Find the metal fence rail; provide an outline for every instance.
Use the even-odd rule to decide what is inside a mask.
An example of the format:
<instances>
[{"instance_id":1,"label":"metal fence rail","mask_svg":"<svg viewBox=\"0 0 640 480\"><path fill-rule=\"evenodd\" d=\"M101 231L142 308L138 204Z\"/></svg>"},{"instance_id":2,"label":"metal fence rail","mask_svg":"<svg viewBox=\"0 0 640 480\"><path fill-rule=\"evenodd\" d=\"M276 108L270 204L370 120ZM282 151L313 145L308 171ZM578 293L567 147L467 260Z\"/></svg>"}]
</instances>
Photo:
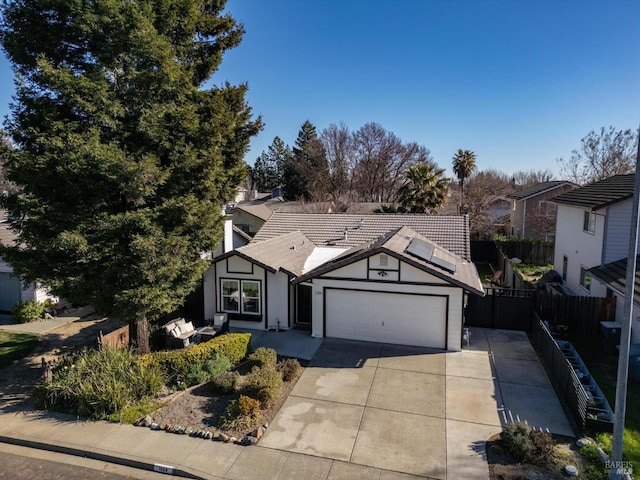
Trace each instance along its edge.
<instances>
[{"instance_id":1,"label":"metal fence rail","mask_svg":"<svg viewBox=\"0 0 640 480\"><path fill-rule=\"evenodd\" d=\"M576 423L581 430L612 431L612 425L613 414L607 400L570 342L564 341L556 341L540 319L536 315L532 326L531 333L532 342L542 357L553 386L558 396L568 407Z\"/></svg>"}]
</instances>

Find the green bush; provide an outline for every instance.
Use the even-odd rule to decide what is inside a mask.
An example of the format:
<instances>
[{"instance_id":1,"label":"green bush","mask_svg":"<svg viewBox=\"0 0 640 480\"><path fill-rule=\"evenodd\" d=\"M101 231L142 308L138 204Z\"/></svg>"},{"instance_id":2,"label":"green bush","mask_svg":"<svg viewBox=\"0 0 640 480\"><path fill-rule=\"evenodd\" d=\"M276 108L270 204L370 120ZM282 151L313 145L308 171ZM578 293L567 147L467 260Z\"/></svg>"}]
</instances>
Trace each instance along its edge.
<instances>
[{"instance_id":1,"label":"green bush","mask_svg":"<svg viewBox=\"0 0 640 480\"><path fill-rule=\"evenodd\" d=\"M552 459L555 449L555 444L550 434L533 430L529 426L524 423L508 423L503 427L502 438L507 452L517 461L538 464L546 463Z\"/></svg>"},{"instance_id":2,"label":"green bush","mask_svg":"<svg viewBox=\"0 0 640 480\"><path fill-rule=\"evenodd\" d=\"M261 368L267 366L275 366L277 362L277 355L275 350L271 348L260 347L250 354L247 358L250 364Z\"/></svg>"},{"instance_id":3,"label":"green bush","mask_svg":"<svg viewBox=\"0 0 640 480\"><path fill-rule=\"evenodd\" d=\"M160 369L167 380L167 383L174 385L184 381L191 370L192 365L198 365L218 356L223 356L229 359L232 365L236 364L248 354L251 335L248 333L230 333L213 339L207 342L194 345L186 349L156 352L140 356L139 363L144 366L152 366Z\"/></svg>"},{"instance_id":4,"label":"green bush","mask_svg":"<svg viewBox=\"0 0 640 480\"><path fill-rule=\"evenodd\" d=\"M260 404L258 400L245 396L241 396L236 400L232 400L219 418L218 426L223 429L228 430L234 430L239 431L248 429L253 427L259 423L261 419Z\"/></svg>"},{"instance_id":5,"label":"green bush","mask_svg":"<svg viewBox=\"0 0 640 480\"><path fill-rule=\"evenodd\" d=\"M231 368L231 362L226 357L220 356L216 356L213 358L208 360L201 364L192 365L191 369L185 378L186 387L202 384L207 382L213 378L218 376Z\"/></svg>"},{"instance_id":6,"label":"green bush","mask_svg":"<svg viewBox=\"0 0 640 480\"><path fill-rule=\"evenodd\" d=\"M591 480L607 480L609 476L601 460L597 451L597 446L592 443L581 447L580 454L585 457L587 461L583 468L581 475L584 475L584 478Z\"/></svg>"},{"instance_id":7,"label":"green bush","mask_svg":"<svg viewBox=\"0 0 640 480\"><path fill-rule=\"evenodd\" d=\"M27 323L35 321L44 317L46 311L50 308L51 304L50 301L41 303L35 300L29 300L25 301L20 301L16 303L12 309L12 316L15 322L20 323Z\"/></svg>"},{"instance_id":8,"label":"green bush","mask_svg":"<svg viewBox=\"0 0 640 480\"><path fill-rule=\"evenodd\" d=\"M287 359L281 362L277 365L277 369L282 373L283 380L288 383L298 377L302 369L302 368L298 360L291 358L292 359Z\"/></svg>"},{"instance_id":9,"label":"green bush","mask_svg":"<svg viewBox=\"0 0 640 480\"><path fill-rule=\"evenodd\" d=\"M86 350L67 357L53 370L53 381L36 386L35 395L40 407L53 410L70 411L78 415L102 419L122 410L126 407L145 398L154 396L163 385L163 378L157 367L150 365L142 365L131 350L108 347L98 351Z\"/></svg>"},{"instance_id":10,"label":"green bush","mask_svg":"<svg viewBox=\"0 0 640 480\"><path fill-rule=\"evenodd\" d=\"M238 372L234 371L228 371L219 375L212 379L210 385L213 392L222 395L226 395L234 391L237 384L240 376Z\"/></svg>"},{"instance_id":11,"label":"green bush","mask_svg":"<svg viewBox=\"0 0 640 480\"><path fill-rule=\"evenodd\" d=\"M254 368L251 373L245 376L241 388L242 394L260 401L264 405L269 405L278 397L283 385L283 378L281 372L277 371L272 365L271 367Z\"/></svg>"},{"instance_id":12,"label":"green bush","mask_svg":"<svg viewBox=\"0 0 640 480\"><path fill-rule=\"evenodd\" d=\"M113 422L117 422L129 424L133 424L140 419L156 411L162 407L163 403L157 400L150 398L146 398L130 405L119 411L109 415L108 419Z\"/></svg>"}]
</instances>

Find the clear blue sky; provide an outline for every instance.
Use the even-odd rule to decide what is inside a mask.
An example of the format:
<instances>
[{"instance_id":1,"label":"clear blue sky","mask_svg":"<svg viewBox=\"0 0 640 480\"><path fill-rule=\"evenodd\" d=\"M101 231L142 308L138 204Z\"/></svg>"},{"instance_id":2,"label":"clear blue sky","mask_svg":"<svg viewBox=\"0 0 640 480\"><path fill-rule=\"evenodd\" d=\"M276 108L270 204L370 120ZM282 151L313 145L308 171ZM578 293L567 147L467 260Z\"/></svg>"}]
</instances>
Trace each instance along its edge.
<instances>
[{"instance_id":1,"label":"clear blue sky","mask_svg":"<svg viewBox=\"0 0 640 480\"><path fill-rule=\"evenodd\" d=\"M227 53L212 82L249 83L248 101L255 114L263 117L266 127L253 141L246 159L250 165L277 135L292 146L302 123L308 118L320 131L332 123L345 122L352 131L369 122L377 122L406 142L414 141L429 148L437 164L450 171L451 157L459 147L475 151L479 169L494 168L509 173L519 170L549 169L557 173L556 157L568 157L588 131L611 125L617 128L637 128L640 122L640 2L633 0L592 1L588 0L270 0L229 0L227 10L246 27L242 45ZM13 89L11 67L4 57L0 61L0 115L5 116Z\"/></svg>"}]
</instances>

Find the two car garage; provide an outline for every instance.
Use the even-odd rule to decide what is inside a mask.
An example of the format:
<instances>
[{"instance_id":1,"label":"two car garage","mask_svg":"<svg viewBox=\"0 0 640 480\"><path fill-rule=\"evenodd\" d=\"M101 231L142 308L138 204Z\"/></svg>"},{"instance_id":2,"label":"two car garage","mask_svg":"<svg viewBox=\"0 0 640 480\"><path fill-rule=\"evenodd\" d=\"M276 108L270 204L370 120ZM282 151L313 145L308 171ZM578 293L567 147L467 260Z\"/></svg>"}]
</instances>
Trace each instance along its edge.
<instances>
[{"instance_id":1,"label":"two car garage","mask_svg":"<svg viewBox=\"0 0 640 480\"><path fill-rule=\"evenodd\" d=\"M335 288L325 288L325 337L419 346L441 349L447 349L448 325L448 309L449 297L445 295L433 295L342 289Z\"/></svg>"}]
</instances>

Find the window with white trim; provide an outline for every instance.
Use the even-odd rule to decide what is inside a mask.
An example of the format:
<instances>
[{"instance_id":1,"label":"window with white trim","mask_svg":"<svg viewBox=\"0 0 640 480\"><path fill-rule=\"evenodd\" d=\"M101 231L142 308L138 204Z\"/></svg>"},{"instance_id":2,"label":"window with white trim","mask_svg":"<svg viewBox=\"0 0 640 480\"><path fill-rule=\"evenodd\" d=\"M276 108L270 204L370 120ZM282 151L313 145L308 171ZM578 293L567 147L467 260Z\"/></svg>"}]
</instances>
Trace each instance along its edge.
<instances>
[{"instance_id":1,"label":"window with white trim","mask_svg":"<svg viewBox=\"0 0 640 480\"><path fill-rule=\"evenodd\" d=\"M222 310L225 312L234 312L239 313L239 288L240 282L237 280L221 280L222 300Z\"/></svg>"},{"instance_id":2,"label":"window with white trim","mask_svg":"<svg viewBox=\"0 0 640 480\"><path fill-rule=\"evenodd\" d=\"M595 229L596 217L595 213L594 213L590 211L585 211L584 214L583 230L586 232L591 233L595 233Z\"/></svg>"},{"instance_id":3,"label":"window with white trim","mask_svg":"<svg viewBox=\"0 0 640 480\"><path fill-rule=\"evenodd\" d=\"M580 273L580 285L585 289L589 291L590 291L591 281L591 274L587 272L586 268L581 266Z\"/></svg>"},{"instance_id":4,"label":"window with white trim","mask_svg":"<svg viewBox=\"0 0 640 480\"><path fill-rule=\"evenodd\" d=\"M221 293L222 303L221 308L223 312L244 314L251 315L259 315L261 312L261 285L259 281L251 280L221 279Z\"/></svg>"}]
</instances>

